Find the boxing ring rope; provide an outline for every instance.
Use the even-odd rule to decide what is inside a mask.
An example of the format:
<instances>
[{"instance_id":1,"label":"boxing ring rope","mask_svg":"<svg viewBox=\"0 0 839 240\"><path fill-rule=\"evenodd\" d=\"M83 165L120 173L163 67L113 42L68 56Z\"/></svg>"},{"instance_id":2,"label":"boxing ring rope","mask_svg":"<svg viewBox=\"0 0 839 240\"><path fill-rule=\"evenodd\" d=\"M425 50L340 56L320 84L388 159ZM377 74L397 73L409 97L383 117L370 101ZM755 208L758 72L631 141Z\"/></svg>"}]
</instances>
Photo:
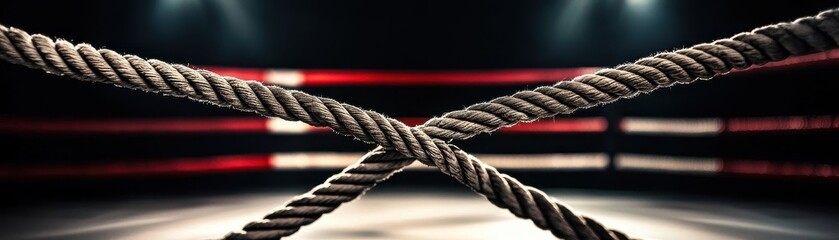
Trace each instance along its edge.
<instances>
[{"instance_id":1,"label":"boxing ring rope","mask_svg":"<svg viewBox=\"0 0 839 240\"><path fill-rule=\"evenodd\" d=\"M186 66L121 54L107 49L98 49L86 44L75 45L63 40L56 41L39 34L31 35L21 30L0 25L0 57L10 62L86 81L102 82L123 87L190 99L291 121L300 121L313 126L328 127L337 133L379 146L361 159L307 193L294 198L261 220L247 224L242 230L228 234L225 239L278 239L290 235L347 202L356 198L416 160L426 165L433 166L485 197L496 206L507 209L517 217L529 219L538 227L552 232L556 237L566 239L629 239L625 234L605 227L596 221L579 215L566 205L537 189L526 185L486 164L452 144L452 140L465 140L479 134L492 132L501 128L611 102L673 85L690 83L698 79L708 79L731 71L782 60L788 57L826 51L839 46L839 10L834 9L790 22L765 26L733 37L670 52L661 53L634 62L576 77L572 80L517 93L474 105L433 118L421 125L412 127L376 112L341 103L329 98L313 96L303 92L230 77L224 77L206 70L195 70Z\"/></svg>"},{"instance_id":2,"label":"boxing ring rope","mask_svg":"<svg viewBox=\"0 0 839 240\"><path fill-rule=\"evenodd\" d=\"M308 69L267 69L212 66L196 66L200 68L209 70L218 74L257 81L291 88L329 86L421 86L425 85L436 86L443 85L466 86L481 86L523 84L544 84L567 80L580 75L594 73L601 69L600 67L554 68L542 69L521 69L421 71L378 70ZM836 61L839 57L839 51L833 50L800 56L791 57L782 61L774 62L763 65L755 65L746 69L734 69L732 73L748 72L759 69L772 69L792 67L827 61Z\"/></svg>"}]
</instances>

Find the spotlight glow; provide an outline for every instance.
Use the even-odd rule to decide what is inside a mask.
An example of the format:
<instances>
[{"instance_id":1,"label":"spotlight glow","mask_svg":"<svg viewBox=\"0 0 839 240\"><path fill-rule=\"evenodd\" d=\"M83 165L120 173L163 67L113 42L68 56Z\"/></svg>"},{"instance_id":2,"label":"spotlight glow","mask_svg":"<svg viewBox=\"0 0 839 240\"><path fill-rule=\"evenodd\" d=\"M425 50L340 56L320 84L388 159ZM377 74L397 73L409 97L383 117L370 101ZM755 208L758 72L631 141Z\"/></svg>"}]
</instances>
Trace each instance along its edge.
<instances>
[{"instance_id":1,"label":"spotlight glow","mask_svg":"<svg viewBox=\"0 0 839 240\"><path fill-rule=\"evenodd\" d=\"M626 2L629 7L636 8L647 8L651 6L653 4L654 0L627 0Z\"/></svg>"}]
</instances>

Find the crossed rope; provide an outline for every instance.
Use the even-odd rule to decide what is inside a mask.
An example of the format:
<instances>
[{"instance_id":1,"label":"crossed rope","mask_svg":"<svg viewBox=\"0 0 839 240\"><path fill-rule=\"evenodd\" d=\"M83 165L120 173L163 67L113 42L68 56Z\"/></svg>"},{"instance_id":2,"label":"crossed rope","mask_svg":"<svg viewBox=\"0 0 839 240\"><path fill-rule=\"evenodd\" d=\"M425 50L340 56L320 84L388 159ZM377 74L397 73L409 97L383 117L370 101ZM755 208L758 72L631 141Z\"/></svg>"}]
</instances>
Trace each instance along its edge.
<instances>
[{"instance_id":1,"label":"crossed rope","mask_svg":"<svg viewBox=\"0 0 839 240\"><path fill-rule=\"evenodd\" d=\"M225 239L278 239L289 236L345 203L355 199L416 160L426 165L433 166L485 197L496 206L507 209L517 217L529 219L539 228L551 231L556 237L564 239L630 239L622 232L607 228L593 219L579 215L568 206L537 189L526 185L486 164L450 143L454 140L465 140L479 134L493 132L497 129L615 101L679 83L683 84L724 74L734 69L742 69L799 55L825 51L839 46L839 9L832 9L813 16L763 27L728 38L675 51L661 53L619 66L576 77L572 80L517 93L474 105L433 118L419 126L411 127L374 111L366 110L328 98L315 96L303 92L220 75L204 70L196 70L186 66L117 53L107 49L97 49L87 44L74 44L0 25L0 58L13 63L81 80L107 83L122 87L180 97L291 121L301 121L313 126L328 127L338 133L379 146L354 163L305 194L297 196L261 220L249 223L242 230L228 234Z\"/></svg>"}]
</instances>

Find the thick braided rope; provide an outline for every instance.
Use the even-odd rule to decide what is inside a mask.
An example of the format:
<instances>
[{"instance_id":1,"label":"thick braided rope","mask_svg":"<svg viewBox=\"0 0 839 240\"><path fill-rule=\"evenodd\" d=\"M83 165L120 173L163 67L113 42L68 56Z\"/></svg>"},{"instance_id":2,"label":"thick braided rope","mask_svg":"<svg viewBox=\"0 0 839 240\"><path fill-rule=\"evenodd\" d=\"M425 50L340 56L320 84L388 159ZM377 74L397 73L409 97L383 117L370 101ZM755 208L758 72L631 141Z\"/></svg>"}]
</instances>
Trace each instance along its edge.
<instances>
[{"instance_id":1,"label":"thick braided rope","mask_svg":"<svg viewBox=\"0 0 839 240\"><path fill-rule=\"evenodd\" d=\"M669 86L675 82L682 83L689 82L697 78L690 75L706 77L724 73L733 68L745 68L752 65L761 65L771 61L781 60L791 55L798 55L835 48L839 42L839 23L836 11L826 11L814 17L805 17L791 23L783 23L759 28L749 33L741 33L730 39L724 39L711 43L727 47L720 50L709 44L702 44L692 47L718 58L728 68L712 68L719 70L712 73L700 70L710 68L705 65L698 67L680 67L685 65L696 66L692 63L673 66L669 64L685 58L673 55L682 54L703 54L685 50L660 54L655 57L642 59L633 64L619 66L616 70L608 69L599 72L594 75L611 75L630 83L637 82L645 84L638 79L630 81L633 76L619 71L628 71L637 75L648 76L644 71L648 71L657 74L679 76L682 81L654 81L661 86ZM544 229L550 229L557 237L569 239L595 239L585 228L590 227L600 239L627 239L619 232L607 230L597 222L585 217L581 219L575 216L571 210L538 190L522 185L509 176L498 173L495 169L476 161L471 163L480 175L479 179L489 179L492 186L498 188L487 187L484 182L476 186L457 179L486 197L497 206L510 209L516 216L534 219L534 223ZM489 132L501 127L518 122L514 120L505 122L491 117L507 113L488 115L494 109L508 112L520 108L503 108L520 102L524 106L545 102L540 100L524 102L518 100L535 99L541 97L538 93L550 91L546 86L533 91L520 92L515 95L498 98L488 103L480 103L469 107L465 110L450 113L430 121L447 121L452 128L438 128L430 131L438 131L440 135L449 134L455 139L466 138L482 132ZM304 224L284 223L274 227L273 223L282 223L287 211L290 218L296 214L295 206L307 206L296 198L283 208L268 215L263 221L251 223L244 228L245 232L239 232L228 235L228 239L275 239L295 232ZM553 202L557 208L546 208L545 212L535 214L536 218L522 214L538 211L522 212L520 205L534 206L534 202ZM590 97L579 100L578 104L567 104L578 108L592 106ZM795 34L797 40L778 32L778 27ZM468 154L457 150L458 162L462 163ZM583 228L581 235L569 230L568 226ZM517 114L523 122L530 120L524 112L510 114ZM307 195L307 201L314 201L319 195ZM552 221L550 226L544 227L542 219ZM581 76L574 80L592 79L592 76ZM317 186L316 189L329 188L329 183ZM718 60L705 60L700 63L718 63ZM429 127L427 122L422 128L427 131L435 127ZM346 201L332 203L333 209ZM478 124L472 119L487 119ZM560 111L554 113L548 113L540 116L564 113ZM481 115L486 117L473 117L468 114ZM538 216L551 216L538 220ZM569 224L556 224L565 220ZM555 86L572 83L562 82ZM451 117L458 114L465 117ZM798 41L806 43L803 47ZM484 112L480 109L491 109ZM602 101L612 101L607 98ZM363 158L361 163L368 160Z\"/></svg>"},{"instance_id":2,"label":"thick braided rope","mask_svg":"<svg viewBox=\"0 0 839 240\"><path fill-rule=\"evenodd\" d=\"M726 72L732 67L739 68L800 54L827 49L836 45L836 19L834 12L826 12L816 17L800 19L795 22L767 27L726 40L669 53L662 54L611 70L607 70L575 79L579 84L555 85L557 92L541 88L534 92L547 96L554 94L554 100L538 99L532 94L518 93L512 97L522 100L494 101L481 108L472 107L460 113L449 114L431 121L419 129L408 129L402 124L370 111L365 111L324 98L318 98L302 93L229 78L223 78L205 71L195 71L180 65L170 65L157 61L147 61L131 56L122 56L109 50L96 50L86 45L73 46L63 41L54 43L48 38L38 35L30 37L24 31L2 28L0 56L15 63L87 80L101 80L122 86L193 98L291 120L300 120L316 126L328 126L340 133L352 135L366 142L375 142L409 156L415 157L426 164L433 164L462 182L464 177L453 171L464 166L451 159L453 151L429 137L463 139L475 134L517 122L530 120L614 100L620 97L627 97L677 82L688 82L698 78L706 78ZM518 110L529 117L509 117L517 114L504 107ZM479 125L475 123L498 123L500 119L508 120L508 123ZM641 80L660 85L648 87ZM556 113L541 114L539 108ZM493 118L479 112L496 113ZM573 93L569 95L561 95L563 91ZM578 104L580 99L590 104ZM466 179L474 179L475 175L468 175ZM527 105L539 104L536 109ZM466 118L471 121L457 121ZM439 119L457 119L449 121Z\"/></svg>"},{"instance_id":3,"label":"thick braided rope","mask_svg":"<svg viewBox=\"0 0 839 240\"><path fill-rule=\"evenodd\" d=\"M329 98L317 97L301 92L244 80L220 76L211 72L155 60L147 60L131 55L121 55L109 49L96 49L86 44L75 45L63 40L54 41L42 35L31 35L19 29L10 29L0 25L0 57L14 63L84 80L106 82L119 86L177 96L185 96L192 99L292 121L301 121L314 126L326 126L341 134L350 135L362 141L397 150L407 156L413 156L429 166L439 151L430 139L466 139L479 133L490 132L499 128L609 102L679 83L688 83L698 79L707 79L730 70L783 59L789 56L821 51L836 47L839 25L837 11L830 10L813 17L805 17L792 22L766 26L733 37L672 52L662 53L611 69L604 69L594 74L587 74L565 81L481 103L431 119L417 130L381 114L338 102Z\"/></svg>"},{"instance_id":4,"label":"thick braided rope","mask_svg":"<svg viewBox=\"0 0 839 240\"><path fill-rule=\"evenodd\" d=\"M326 213L332 212L342 204L357 198L378 183L383 181L414 161L394 151L388 151L380 147L365 155L361 160L305 194L299 195L268 215L262 220L249 223L240 231L230 233L224 238L230 240L279 239L296 233L301 227L312 223ZM595 239L624 240L629 239L626 235L616 230L608 229L595 220L577 215L571 208L541 191L521 183L514 178L499 172L494 168L480 161L476 158L453 146L448 150L454 150L450 156L457 162L462 172L472 172L464 175L475 176L465 180L461 177L455 177L459 181L484 196L496 206L507 209L518 217L530 219L539 227L550 231L560 239Z\"/></svg>"},{"instance_id":5,"label":"thick braided rope","mask_svg":"<svg viewBox=\"0 0 839 240\"><path fill-rule=\"evenodd\" d=\"M839 10L829 10L816 16L800 18L792 22L764 26L749 32L738 34L731 38L694 46L672 52L661 53L613 68L603 69L595 73L579 76L570 81L559 82L553 86L545 86L469 106L463 110L450 112L440 117L429 120L422 129L432 137L444 139L465 139L480 133L492 132L499 128L563 113L569 113L581 108L585 108L646 92L678 83L689 83L697 79L709 79L717 75L726 73L734 68L741 69L754 65L762 65L768 62L781 60L793 56L824 51L836 47L839 40Z\"/></svg>"},{"instance_id":6,"label":"thick braided rope","mask_svg":"<svg viewBox=\"0 0 839 240\"><path fill-rule=\"evenodd\" d=\"M707 79L730 70L783 59L789 56L827 50L836 46L839 39L839 11L830 10L813 17L805 17L790 23L783 23L767 26L708 44L702 44L673 52L662 53L611 69L604 69L594 74L586 74L567 81L499 98L431 119L416 130L376 112L341 103L329 98L317 97L301 92L228 77L223 77L211 72L155 60L147 60L131 55L121 55L109 49L96 49L86 44L75 45L63 40L54 41L42 35L30 35L22 30L0 27L0 57L11 62L57 74L70 76L82 80L107 82L119 86L177 96L185 96L192 99L292 121L301 121L314 126L326 126L341 134L350 135L362 141L379 145L418 159L429 166L442 158L432 139L466 139L479 133L492 131L501 127L533 120L634 96L641 92L647 92L676 83L688 83L698 79Z\"/></svg>"},{"instance_id":7,"label":"thick braided rope","mask_svg":"<svg viewBox=\"0 0 839 240\"><path fill-rule=\"evenodd\" d=\"M414 158L407 157L397 152L377 148L364 156L364 160L347 167L342 172L331 177L324 183L317 186L307 193L299 195L289 201L281 208L264 217L271 220L265 220L248 224L245 228L253 231L245 232L237 232L229 234L225 239L276 239L293 234L298 231L300 227L313 223L324 214L329 213L338 208L341 204L357 198L377 184L386 180L398 171L414 162Z\"/></svg>"},{"instance_id":8,"label":"thick braided rope","mask_svg":"<svg viewBox=\"0 0 839 240\"><path fill-rule=\"evenodd\" d=\"M75 45L62 40L56 41L41 35L31 35L19 29L11 29L0 26L0 57L12 62L56 74L68 76L83 80L111 83L118 86L176 96L187 97L191 99L289 120L298 120L317 126L327 126L341 134L353 136L365 142L374 142L390 149L395 149L404 156L420 160L427 165L438 166L445 173L477 189L479 175L473 171L461 172L461 168L472 164L458 163L451 146L439 139L430 137L422 129L408 127L402 123L372 111L368 111L327 98L315 97L299 91L292 91L273 86L266 86L258 82L220 76L209 71L197 70L181 65L173 65L155 60L146 60L130 55L122 55L106 49L96 49L86 44ZM272 226L279 229L260 231L249 234L230 234L228 238L266 239L277 238L295 232L287 230L286 225L302 226L312 222L326 210L323 206L349 201L361 194L375 183L382 181L394 171L385 169L386 174L378 175L380 180L371 182L355 181L359 185L365 186L352 191L331 186L338 184L329 183L330 188L312 191L309 195L318 197L303 197L288 204L297 209L284 214L274 214L291 222ZM305 212L310 219L305 220L294 214L295 210ZM357 179L341 175L334 178L350 181ZM381 157L393 161L393 154L386 154ZM351 166L346 172L364 171ZM470 161L483 166L473 157ZM364 175L374 179L377 175ZM342 191L343 197L334 194ZM518 216L528 216L522 211Z\"/></svg>"},{"instance_id":9,"label":"thick braided rope","mask_svg":"<svg viewBox=\"0 0 839 240\"><path fill-rule=\"evenodd\" d=\"M313 126L329 127L341 135L348 135L368 143L374 143L389 149L396 149L404 155L414 157L429 165L433 165L432 160L443 161L439 148L431 140L435 138L418 129L414 129L394 119L386 117L379 113L340 103L330 98L318 97L299 91L289 90L276 86L268 86L255 81L248 81L230 77L224 77L206 70L196 70L183 65L166 63L158 60L147 60L131 55L122 55L107 49L97 49L87 44L74 45L64 40L55 41L40 34L30 35L24 31L0 25L0 57L10 62L37 69L41 69L53 74L68 76L82 80L107 83L128 88L181 97L186 97L198 101L292 121L301 121Z\"/></svg>"}]
</instances>

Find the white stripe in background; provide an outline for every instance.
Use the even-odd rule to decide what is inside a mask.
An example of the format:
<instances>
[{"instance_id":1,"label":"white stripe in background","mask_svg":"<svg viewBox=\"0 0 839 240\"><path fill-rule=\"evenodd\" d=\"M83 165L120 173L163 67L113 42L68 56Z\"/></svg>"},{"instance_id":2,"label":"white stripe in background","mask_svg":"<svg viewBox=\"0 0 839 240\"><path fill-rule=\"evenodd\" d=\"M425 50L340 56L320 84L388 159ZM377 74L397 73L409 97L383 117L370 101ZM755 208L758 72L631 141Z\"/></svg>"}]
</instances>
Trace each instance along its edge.
<instances>
[{"instance_id":1,"label":"white stripe in background","mask_svg":"<svg viewBox=\"0 0 839 240\"><path fill-rule=\"evenodd\" d=\"M297 87L303 85L305 77L301 71L291 70L267 70L265 73L265 83L289 87Z\"/></svg>"},{"instance_id":2,"label":"white stripe in background","mask_svg":"<svg viewBox=\"0 0 839 240\"><path fill-rule=\"evenodd\" d=\"M293 170L312 169L341 169L359 160L364 155L360 153L276 153L271 156L270 160L271 166L275 169Z\"/></svg>"},{"instance_id":3,"label":"white stripe in background","mask_svg":"<svg viewBox=\"0 0 839 240\"><path fill-rule=\"evenodd\" d=\"M488 164L500 169L558 170L564 169L583 170L603 170L607 168L609 161L607 155L602 153L576 153L574 154L475 154L479 159ZM360 153L278 153L272 155L270 159L271 166L275 169L293 170L298 169L341 169L359 160L364 155ZM418 162L414 162L408 169L429 170L434 170L434 168L425 166Z\"/></svg>"},{"instance_id":4,"label":"white stripe in background","mask_svg":"<svg viewBox=\"0 0 839 240\"><path fill-rule=\"evenodd\" d=\"M719 119L715 118L685 119L671 119L649 118L642 118L628 117L621 120L621 128L624 132L632 134L651 134L674 135L695 135L699 136L706 135L716 135L723 131L723 122Z\"/></svg>"},{"instance_id":5,"label":"white stripe in background","mask_svg":"<svg viewBox=\"0 0 839 240\"><path fill-rule=\"evenodd\" d=\"M296 133L296 134L308 132L314 128L303 122L297 121L287 121L282 119L276 118L271 118L267 120L267 130L271 133Z\"/></svg>"},{"instance_id":6,"label":"white stripe in background","mask_svg":"<svg viewBox=\"0 0 839 240\"><path fill-rule=\"evenodd\" d=\"M542 169L546 170L563 169L573 169L577 170L590 169L606 169L609 163L608 155L601 153L576 153L572 154L475 154L482 161L497 168L510 169Z\"/></svg>"},{"instance_id":7,"label":"white stripe in background","mask_svg":"<svg viewBox=\"0 0 839 240\"><path fill-rule=\"evenodd\" d=\"M714 158L680 157L636 154L618 154L616 157L616 169L621 170L658 171L656 172L681 172L704 173L713 173L720 172L722 168L722 160Z\"/></svg>"}]
</instances>

